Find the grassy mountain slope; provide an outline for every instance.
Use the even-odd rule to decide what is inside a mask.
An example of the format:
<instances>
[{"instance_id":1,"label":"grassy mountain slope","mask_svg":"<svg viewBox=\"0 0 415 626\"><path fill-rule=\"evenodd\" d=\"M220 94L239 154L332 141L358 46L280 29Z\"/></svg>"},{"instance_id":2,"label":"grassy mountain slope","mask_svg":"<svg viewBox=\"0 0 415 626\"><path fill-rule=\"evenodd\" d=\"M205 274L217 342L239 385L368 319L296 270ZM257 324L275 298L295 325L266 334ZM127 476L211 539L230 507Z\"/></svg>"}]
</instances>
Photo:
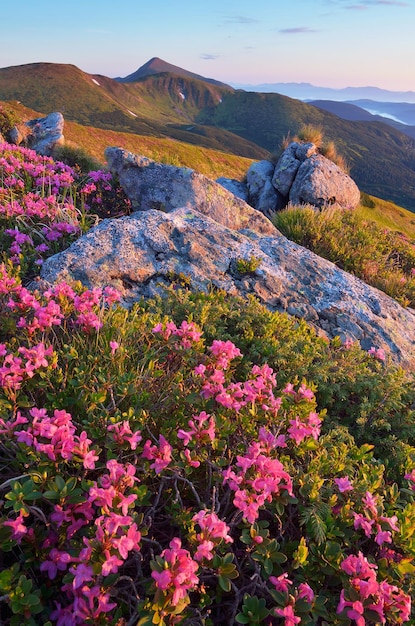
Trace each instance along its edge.
<instances>
[{"instance_id":1,"label":"grassy mountain slope","mask_svg":"<svg viewBox=\"0 0 415 626\"><path fill-rule=\"evenodd\" d=\"M251 158L263 158L267 151L241 137L231 135L228 131L209 127L201 128L193 121L203 107L215 105L230 88L210 85L198 80L169 75L149 77L135 84L124 84L100 75L90 75L71 65L44 63L38 63L0 69L0 100L19 100L29 107L45 114L55 110L61 111L67 119L91 126L142 135L161 137L168 137L209 148L216 149Z\"/></svg>"},{"instance_id":2,"label":"grassy mountain slope","mask_svg":"<svg viewBox=\"0 0 415 626\"><path fill-rule=\"evenodd\" d=\"M284 136L296 134L304 124L321 127L326 138L335 142L339 151L346 159L350 166L351 175L363 191L395 202L415 211L415 141L383 123L377 122L351 122L307 104L278 94L265 94L250 92L237 91L225 95L221 103L208 111L201 112L199 122L209 123L228 130L271 151L276 150Z\"/></svg>"},{"instance_id":3,"label":"grassy mountain slope","mask_svg":"<svg viewBox=\"0 0 415 626\"><path fill-rule=\"evenodd\" d=\"M213 180L221 176L242 180L254 160L224 152L164 137L156 137L145 135L135 135L131 133L124 133L90 126L86 126L66 120L64 128L65 141L69 146L82 148L90 155L102 163L105 161L104 152L107 146L117 146L160 162L189 167L205 175ZM17 102L4 102L0 101L0 105L15 113L18 118L25 121L39 117L40 113Z\"/></svg>"}]
</instances>

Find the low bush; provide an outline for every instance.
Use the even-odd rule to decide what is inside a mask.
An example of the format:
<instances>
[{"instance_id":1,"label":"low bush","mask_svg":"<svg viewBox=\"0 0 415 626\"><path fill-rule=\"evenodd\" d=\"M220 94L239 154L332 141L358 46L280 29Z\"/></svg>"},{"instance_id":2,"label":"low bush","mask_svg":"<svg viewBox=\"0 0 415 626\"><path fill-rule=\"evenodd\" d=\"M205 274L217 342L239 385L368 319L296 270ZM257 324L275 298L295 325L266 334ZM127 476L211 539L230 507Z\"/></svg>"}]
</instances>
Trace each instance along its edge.
<instances>
[{"instance_id":1,"label":"low bush","mask_svg":"<svg viewBox=\"0 0 415 626\"><path fill-rule=\"evenodd\" d=\"M5 139L11 129L19 122L17 115L10 109L0 104L0 133Z\"/></svg>"}]
</instances>

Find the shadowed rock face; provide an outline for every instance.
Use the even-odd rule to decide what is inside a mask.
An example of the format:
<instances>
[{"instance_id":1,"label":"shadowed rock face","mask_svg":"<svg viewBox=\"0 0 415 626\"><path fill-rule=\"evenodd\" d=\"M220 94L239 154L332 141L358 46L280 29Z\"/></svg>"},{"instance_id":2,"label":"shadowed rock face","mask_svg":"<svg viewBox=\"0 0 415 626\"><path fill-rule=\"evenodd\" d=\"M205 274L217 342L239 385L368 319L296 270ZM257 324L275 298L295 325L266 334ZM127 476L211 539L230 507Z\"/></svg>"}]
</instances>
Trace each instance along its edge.
<instances>
[{"instance_id":1,"label":"shadowed rock face","mask_svg":"<svg viewBox=\"0 0 415 626\"><path fill-rule=\"evenodd\" d=\"M196 207L174 208L168 213L152 209L115 220L105 220L76 241L70 248L48 259L41 269L41 279L50 283L65 280L79 280L88 287L112 285L121 291L124 301L127 305L143 297L150 297L162 291L161 285L169 285L172 276L183 273L189 277L194 290L206 290L213 286L241 296L254 295L269 309L288 313L306 320L330 337L338 335L344 340L348 338L359 340L364 350L371 347L382 348L398 363L408 367L415 363L415 316L384 294L275 232L264 236L252 230L234 230L199 212ZM253 274L241 275L236 269L236 259L248 259L253 256L263 259L260 266Z\"/></svg>"}]
</instances>

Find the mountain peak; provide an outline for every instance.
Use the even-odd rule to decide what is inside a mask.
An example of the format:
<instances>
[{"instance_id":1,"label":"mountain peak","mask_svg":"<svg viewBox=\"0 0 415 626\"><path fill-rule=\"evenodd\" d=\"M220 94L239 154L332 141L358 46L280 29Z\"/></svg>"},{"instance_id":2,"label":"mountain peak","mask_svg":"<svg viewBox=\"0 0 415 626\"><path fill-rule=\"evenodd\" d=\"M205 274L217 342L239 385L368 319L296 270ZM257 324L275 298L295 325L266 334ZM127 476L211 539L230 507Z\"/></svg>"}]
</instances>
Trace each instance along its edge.
<instances>
[{"instance_id":1,"label":"mountain peak","mask_svg":"<svg viewBox=\"0 0 415 626\"><path fill-rule=\"evenodd\" d=\"M224 83L210 78L207 78L169 63L158 57L153 57L147 62L131 74L125 77L115 79L119 82L131 83L132 82L137 82L148 77L149 76L157 74L166 73L174 74L182 77L200 80L217 86L226 87L230 87Z\"/></svg>"}]
</instances>

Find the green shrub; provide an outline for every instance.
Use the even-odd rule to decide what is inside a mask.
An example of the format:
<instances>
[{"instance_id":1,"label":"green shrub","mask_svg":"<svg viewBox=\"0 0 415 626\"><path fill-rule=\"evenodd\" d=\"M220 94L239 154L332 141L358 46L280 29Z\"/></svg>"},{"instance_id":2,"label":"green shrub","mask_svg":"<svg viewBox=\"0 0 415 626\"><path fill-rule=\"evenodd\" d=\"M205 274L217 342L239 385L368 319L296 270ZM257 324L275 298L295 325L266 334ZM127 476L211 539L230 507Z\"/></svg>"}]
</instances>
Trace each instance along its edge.
<instances>
[{"instance_id":1,"label":"green shrub","mask_svg":"<svg viewBox=\"0 0 415 626\"><path fill-rule=\"evenodd\" d=\"M254 257L256 256L252 256L246 259L242 258L236 259L236 267L237 271L241 274L254 274L255 272L260 266L262 262L262 258Z\"/></svg>"},{"instance_id":2,"label":"green shrub","mask_svg":"<svg viewBox=\"0 0 415 626\"><path fill-rule=\"evenodd\" d=\"M78 168L79 172L86 174L91 171L98 170L103 168L103 164L89 154L84 148L64 144L62 145L57 145L54 149L53 157L56 161L60 161L68 165L73 168Z\"/></svg>"},{"instance_id":3,"label":"green shrub","mask_svg":"<svg viewBox=\"0 0 415 626\"><path fill-rule=\"evenodd\" d=\"M2 105L0 105L0 133L5 139L8 133L19 121L17 116L12 110L8 109Z\"/></svg>"}]
</instances>

